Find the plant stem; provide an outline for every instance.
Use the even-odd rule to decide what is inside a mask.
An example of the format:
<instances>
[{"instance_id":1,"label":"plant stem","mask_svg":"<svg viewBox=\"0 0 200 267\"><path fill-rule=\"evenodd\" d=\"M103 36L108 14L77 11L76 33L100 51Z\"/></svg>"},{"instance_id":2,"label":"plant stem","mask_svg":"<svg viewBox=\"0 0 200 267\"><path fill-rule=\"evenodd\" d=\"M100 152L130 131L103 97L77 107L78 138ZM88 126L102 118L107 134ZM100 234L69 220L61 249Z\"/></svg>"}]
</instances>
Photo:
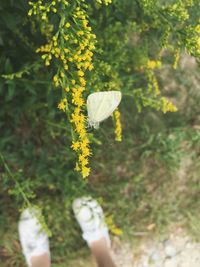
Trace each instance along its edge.
<instances>
[{"instance_id":1,"label":"plant stem","mask_svg":"<svg viewBox=\"0 0 200 267\"><path fill-rule=\"evenodd\" d=\"M19 183L13 174L5 161L5 160L1 152L0 153L0 158L2 162L4 167L8 174L13 180L17 186L26 204L29 206L31 205L29 201L24 192Z\"/></svg>"}]
</instances>

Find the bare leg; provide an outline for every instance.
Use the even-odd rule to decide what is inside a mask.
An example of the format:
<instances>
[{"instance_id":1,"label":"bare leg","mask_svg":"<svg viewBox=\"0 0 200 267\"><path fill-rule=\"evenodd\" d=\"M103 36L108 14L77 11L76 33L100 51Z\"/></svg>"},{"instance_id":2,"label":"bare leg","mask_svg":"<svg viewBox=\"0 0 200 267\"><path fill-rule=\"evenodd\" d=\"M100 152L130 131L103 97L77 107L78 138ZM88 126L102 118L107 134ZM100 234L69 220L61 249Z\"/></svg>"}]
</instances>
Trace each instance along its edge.
<instances>
[{"instance_id":1,"label":"bare leg","mask_svg":"<svg viewBox=\"0 0 200 267\"><path fill-rule=\"evenodd\" d=\"M51 265L49 256L46 252L45 254L38 256L33 256L31 259L31 261L32 267L50 267L50 265Z\"/></svg>"},{"instance_id":2,"label":"bare leg","mask_svg":"<svg viewBox=\"0 0 200 267\"><path fill-rule=\"evenodd\" d=\"M102 238L97 241L93 242L90 247L91 251L95 258L97 262L98 266L99 267L116 267L116 266L111 257L108 246L107 245L105 238Z\"/></svg>"}]
</instances>

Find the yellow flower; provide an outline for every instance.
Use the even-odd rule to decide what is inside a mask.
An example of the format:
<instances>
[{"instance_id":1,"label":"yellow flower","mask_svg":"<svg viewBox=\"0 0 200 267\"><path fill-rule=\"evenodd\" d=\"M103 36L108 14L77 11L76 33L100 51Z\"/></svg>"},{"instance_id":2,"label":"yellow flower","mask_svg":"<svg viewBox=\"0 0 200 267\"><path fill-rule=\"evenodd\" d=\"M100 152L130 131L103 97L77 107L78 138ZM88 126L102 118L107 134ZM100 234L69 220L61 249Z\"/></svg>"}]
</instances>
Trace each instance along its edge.
<instances>
[{"instance_id":1,"label":"yellow flower","mask_svg":"<svg viewBox=\"0 0 200 267\"><path fill-rule=\"evenodd\" d=\"M79 31L78 30L77 35L80 36L84 35L84 32L83 31Z\"/></svg>"},{"instance_id":2,"label":"yellow flower","mask_svg":"<svg viewBox=\"0 0 200 267\"><path fill-rule=\"evenodd\" d=\"M82 139L86 137L86 132L85 128L84 128L80 130L79 133L80 138Z\"/></svg>"},{"instance_id":3,"label":"yellow flower","mask_svg":"<svg viewBox=\"0 0 200 267\"><path fill-rule=\"evenodd\" d=\"M109 229L112 234L117 235L122 235L123 231L122 233L122 230L117 227L113 221L113 216L111 215L108 216L107 215L105 219Z\"/></svg>"},{"instance_id":4,"label":"yellow flower","mask_svg":"<svg viewBox=\"0 0 200 267\"><path fill-rule=\"evenodd\" d=\"M64 35L65 42L66 41L70 40L69 39L69 35Z\"/></svg>"},{"instance_id":5,"label":"yellow flower","mask_svg":"<svg viewBox=\"0 0 200 267\"><path fill-rule=\"evenodd\" d=\"M53 79L54 82L57 82L58 81L58 77L56 76L54 76Z\"/></svg>"},{"instance_id":6,"label":"yellow flower","mask_svg":"<svg viewBox=\"0 0 200 267\"><path fill-rule=\"evenodd\" d=\"M82 22L82 23L85 28L88 24L88 21L84 19Z\"/></svg>"},{"instance_id":7,"label":"yellow flower","mask_svg":"<svg viewBox=\"0 0 200 267\"><path fill-rule=\"evenodd\" d=\"M95 67L91 64L88 69L90 70L88 71L90 71Z\"/></svg>"},{"instance_id":8,"label":"yellow flower","mask_svg":"<svg viewBox=\"0 0 200 267\"><path fill-rule=\"evenodd\" d=\"M90 156L91 154L90 149L88 147L82 148L84 147L81 147L82 153L86 156Z\"/></svg>"},{"instance_id":9,"label":"yellow flower","mask_svg":"<svg viewBox=\"0 0 200 267\"><path fill-rule=\"evenodd\" d=\"M57 13L57 9L56 8L52 8L52 11L55 13Z\"/></svg>"},{"instance_id":10,"label":"yellow flower","mask_svg":"<svg viewBox=\"0 0 200 267\"><path fill-rule=\"evenodd\" d=\"M80 154L79 157L79 162L82 162L85 158L83 154Z\"/></svg>"},{"instance_id":11,"label":"yellow flower","mask_svg":"<svg viewBox=\"0 0 200 267\"><path fill-rule=\"evenodd\" d=\"M71 82L74 86L76 83L77 82L73 79L72 78Z\"/></svg>"},{"instance_id":12,"label":"yellow flower","mask_svg":"<svg viewBox=\"0 0 200 267\"><path fill-rule=\"evenodd\" d=\"M68 21L65 25L66 28L69 28L71 25Z\"/></svg>"},{"instance_id":13,"label":"yellow flower","mask_svg":"<svg viewBox=\"0 0 200 267\"><path fill-rule=\"evenodd\" d=\"M69 69L68 65L64 65L64 69L67 70Z\"/></svg>"},{"instance_id":14,"label":"yellow flower","mask_svg":"<svg viewBox=\"0 0 200 267\"><path fill-rule=\"evenodd\" d=\"M147 64L147 68L152 69L159 68L161 65L161 61L148 60Z\"/></svg>"},{"instance_id":15,"label":"yellow flower","mask_svg":"<svg viewBox=\"0 0 200 267\"><path fill-rule=\"evenodd\" d=\"M164 114L165 113L168 111L172 112L176 112L178 110L177 107L170 102L169 101L169 100L164 97L161 98L162 104L162 108L161 108Z\"/></svg>"},{"instance_id":16,"label":"yellow flower","mask_svg":"<svg viewBox=\"0 0 200 267\"><path fill-rule=\"evenodd\" d=\"M81 85L84 86L86 85L86 82L84 78L80 77L80 79L79 80Z\"/></svg>"},{"instance_id":17,"label":"yellow flower","mask_svg":"<svg viewBox=\"0 0 200 267\"><path fill-rule=\"evenodd\" d=\"M78 76L83 77L84 76L84 72L80 70L77 72Z\"/></svg>"},{"instance_id":18,"label":"yellow flower","mask_svg":"<svg viewBox=\"0 0 200 267\"><path fill-rule=\"evenodd\" d=\"M64 51L65 53L69 53L71 51L69 49L65 48Z\"/></svg>"},{"instance_id":19,"label":"yellow flower","mask_svg":"<svg viewBox=\"0 0 200 267\"><path fill-rule=\"evenodd\" d=\"M85 149L89 148L87 147L89 143L88 141L87 143L88 139L86 138L83 140L82 141L80 144L80 147L83 153L85 150ZM86 142L84 141L87 140Z\"/></svg>"},{"instance_id":20,"label":"yellow flower","mask_svg":"<svg viewBox=\"0 0 200 267\"><path fill-rule=\"evenodd\" d=\"M77 151L79 149L80 145L81 144L77 141L75 141L77 142L73 141L71 147L74 151Z\"/></svg>"},{"instance_id":21,"label":"yellow flower","mask_svg":"<svg viewBox=\"0 0 200 267\"><path fill-rule=\"evenodd\" d=\"M63 100L58 104L58 108L61 110L65 111L66 107L66 105Z\"/></svg>"},{"instance_id":22,"label":"yellow flower","mask_svg":"<svg viewBox=\"0 0 200 267\"><path fill-rule=\"evenodd\" d=\"M86 133L84 126L82 123L78 123L76 126L76 130L79 134L80 136L82 132L82 134L85 133Z\"/></svg>"},{"instance_id":23,"label":"yellow flower","mask_svg":"<svg viewBox=\"0 0 200 267\"><path fill-rule=\"evenodd\" d=\"M80 118L79 114L77 114L73 113L72 116L71 120L69 120L75 124L79 123Z\"/></svg>"},{"instance_id":24,"label":"yellow flower","mask_svg":"<svg viewBox=\"0 0 200 267\"><path fill-rule=\"evenodd\" d=\"M72 101L74 103L79 107L83 106L84 102L83 98L79 97L74 97Z\"/></svg>"},{"instance_id":25,"label":"yellow flower","mask_svg":"<svg viewBox=\"0 0 200 267\"><path fill-rule=\"evenodd\" d=\"M120 229L116 227L111 227L110 230L112 234L119 236L123 234L123 231Z\"/></svg>"},{"instance_id":26,"label":"yellow flower","mask_svg":"<svg viewBox=\"0 0 200 267\"><path fill-rule=\"evenodd\" d=\"M84 158L81 160L81 164L82 168L86 166L87 165L89 161L88 162L88 158Z\"/></svg>"},{"instance_id":27,"label":"yellow flower","mask_svg":"<svg viewBox=\"0 0 200 267\"><path fill-rule=\"evenodd\" d=\"M84 167L86 166L82 167L82 171L81 171L83 178L84 178L88 177L90 172L90 168L88 167Z\"/></svg>"}]
</instances>

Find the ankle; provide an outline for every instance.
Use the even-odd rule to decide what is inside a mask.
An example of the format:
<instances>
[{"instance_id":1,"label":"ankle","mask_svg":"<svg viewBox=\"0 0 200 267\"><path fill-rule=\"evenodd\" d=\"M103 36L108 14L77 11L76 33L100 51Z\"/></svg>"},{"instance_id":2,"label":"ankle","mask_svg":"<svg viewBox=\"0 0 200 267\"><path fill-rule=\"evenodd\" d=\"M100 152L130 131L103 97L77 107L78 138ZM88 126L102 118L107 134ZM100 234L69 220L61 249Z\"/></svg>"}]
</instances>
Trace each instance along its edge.
<instances>
[{"instance_id":1,"label":"ankle","mask_svg":"<svg viewBox=\"0 0 200 267\"><path fill-rule=\"evenodd\" d=\"M91 251L96 260L99 267L116 267L116 266L111 256L110 249L108 246L105 238L102 238L96 241L91 243L90 248Z\"/></svg>"},{"instance_id":2,"label":"ankle","mask_svg":"<svg viewBox=\"0 0 200 267\"><path fill-rule=\"evenodd\" d=\"M44 253L44 254L37 256L32 256L30 260L31 263L31 267L50 267L51 263L50 265L50 257L48 253Z\"/></svg>"}]
</instances>

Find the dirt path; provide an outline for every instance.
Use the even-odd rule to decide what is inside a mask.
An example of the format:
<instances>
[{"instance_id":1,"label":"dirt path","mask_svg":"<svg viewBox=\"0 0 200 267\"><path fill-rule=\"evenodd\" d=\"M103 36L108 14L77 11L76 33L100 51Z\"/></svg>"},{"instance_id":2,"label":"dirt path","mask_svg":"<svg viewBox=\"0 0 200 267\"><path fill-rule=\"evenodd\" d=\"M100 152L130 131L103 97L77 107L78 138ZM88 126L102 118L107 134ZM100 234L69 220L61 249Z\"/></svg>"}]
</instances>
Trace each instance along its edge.
<instances>
[{"instance_id":1,"label":"dirt path","mask_svg":"<svg viewBox=\"0 0 200 267\"><path fill-rule=\"evenodd\" d=\"M118 267L200 267L200 243L192 241L192 239L186 234L182 228L177 228L176 230L165 236L161 238L156 238L153 240L144 240L140 242L137 247L134 247L127 242L123 241L123 242L118 239L114 239L113 243L113 247L112 251L113 257ZM81 259L73 262L72 267L76 266L77 267L87 266L88 267L96 267L93 257L90 257L84 260Z\"/></svg>"}]
</instances>

